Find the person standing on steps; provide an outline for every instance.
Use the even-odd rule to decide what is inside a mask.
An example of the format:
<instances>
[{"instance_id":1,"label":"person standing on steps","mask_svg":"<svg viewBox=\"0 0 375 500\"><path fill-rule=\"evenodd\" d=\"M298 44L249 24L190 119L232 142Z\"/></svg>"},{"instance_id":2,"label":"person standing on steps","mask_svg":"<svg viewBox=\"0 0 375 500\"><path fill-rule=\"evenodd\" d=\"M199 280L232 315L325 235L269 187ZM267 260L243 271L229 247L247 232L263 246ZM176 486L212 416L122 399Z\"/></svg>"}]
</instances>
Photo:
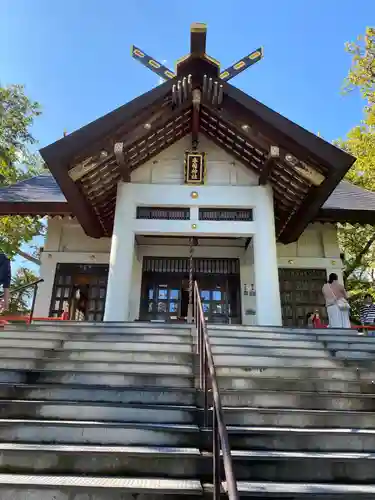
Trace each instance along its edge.
<instances>
[{"instance_id":1,"label":"person standing on steps","mask_svg":"<svg viewBox=\"0 0 375 500\"><path fill-rule=\"evenodd\" d=\"M329 323L329 328L351 328L350 317L349 318L350 308L347 293L343 285L339 283L337 274L331 273L329 276L328 282L323 286L322 290L325 300Z\"/></svg>"},{"instance_id":2,"label":"person standing on steps","mask_svg":"<svg viewBox=\"0 0 375 500\"><path fill-rule=\"evenodd\" d=\"M8 310L9 305L9 291L11 279L11 267L10 260L4 253L0 253L0 284L2 287L3 295L0 299L0 312Z\"/></svg>"},{"instance_id":3,"label":"person standing on steps","mask_svg":"<svg viewBox=\"0 0 375 500\"><path fill-rule=\"evenodd\" d=\"M364 301L360 309L360 315L361 325L365 326L374 326L375 322L375 305L371 294L366 294L364 298ZM365 329L365 334L369 331Z\"/></svg>"}]
</instances>

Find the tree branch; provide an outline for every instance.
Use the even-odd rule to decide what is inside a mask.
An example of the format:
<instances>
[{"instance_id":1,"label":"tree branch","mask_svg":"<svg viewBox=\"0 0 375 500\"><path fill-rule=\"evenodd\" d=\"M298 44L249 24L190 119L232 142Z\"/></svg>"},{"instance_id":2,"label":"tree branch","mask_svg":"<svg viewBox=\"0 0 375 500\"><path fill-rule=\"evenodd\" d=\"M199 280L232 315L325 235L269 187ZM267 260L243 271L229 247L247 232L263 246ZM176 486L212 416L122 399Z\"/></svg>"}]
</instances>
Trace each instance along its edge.
<instances>
[{"instance_id":1,"label":"tree branch","mask_svg":"<svg viewBox=\"0 0 375 500\"><path fill-rule=\"evenodd\" d=\"M343 274L344 280L347 280L348 278L362 262L362 259L370 249L373 243L375 243L375 231L374 233L370 239L368 240L366 244L351 263L345 270Z\"/></svg>"},{"instance_id":2,"label":"tree branch","mask_svg":"<svg viewBox=\"0 0 375 500\"><path fill-rule=\"evenodd\" d=\"M40 266L41 263L40 260L33 256L27 253L22 251L23 250L18 250L18 254L22 257L31 262L35 264Z\"/></svg>"}]
</instances>

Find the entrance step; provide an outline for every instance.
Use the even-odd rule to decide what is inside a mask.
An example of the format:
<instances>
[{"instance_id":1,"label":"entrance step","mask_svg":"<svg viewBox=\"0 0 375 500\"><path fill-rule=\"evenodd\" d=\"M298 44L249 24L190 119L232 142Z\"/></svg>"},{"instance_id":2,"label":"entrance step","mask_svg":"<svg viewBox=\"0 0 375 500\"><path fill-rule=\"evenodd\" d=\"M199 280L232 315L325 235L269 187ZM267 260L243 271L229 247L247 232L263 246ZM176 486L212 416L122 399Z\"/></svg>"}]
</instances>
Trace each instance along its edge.
<instances>
[{"instance_id":1,"label":"entrance step","mask_svg":"<svg viewBox=\"0 0 375 500\"><path fill-rule=\"evenodd\" d=\"M166 360L164 363L141 361L127 362L109 362L69 361L53 360L53 361L46 359L43 363L43 371L60 371L65 373L76 372L130 373L141 374L161 374L192 375L192 367L187 364L168 363ZM29 360L21 359L5 358L0 360L0 370L36 370L40 365L39 360Z\"/></svg>"},{"instance_id":2,"label":"entrance step","mask_svg":"<svg viewBox=\"0 0 375 500\"><path fill-rule=\"evenodd\" d=\"M221 390L221 397L223 405L227 407L235 407L248 406L256 408L308 409L309 410L343 410L366 411L375 411L375 386L372 386L374 394L352 393L340 393L317 391L306 392L295 390L276 390L265 389L243 390ZM294 385L292 380L290 386Z\"/></svg>"},{"instance_id":3,"label":"entrance step","mask_svg":"<svg viewBox=\"0 0 375 500\"><path fill-rule=\"evenodd\" d=\"M239 494L243 497L248 496L258 498L277 498L300 499L309 497L316 499L322 498L331 500L333 498L342 498L346 500L356 500L359 498L367 498L372 497L375 493L375 485L360 485L312 483L303 484L293 483L261 482L238 482L238 488ZM224 489L226 492L226 483L224 483Z\"/></svg>"},{"instance_id":4,"label":"entrance step","mask_svg":"<svg viewBox=\"0 0 375 500\"><path fill-rule=\"evenodd\" d=\"M195 480L173 479L120 478L71 476L61 476L0 474L0 496L5 499L20 500L48 500L52 499L61 500L81 500L85 497L91 500L134 500L134 494L146 495L147 499L174 498L170 495L182 495L186 498L203 493L200 481Z\"/></svg>"},{"instance_id":5,"label":"entrance step","mask_svg":"<svg viewBox=\"0 0 375 500\"><path fill-rule=\"evenodd\" d=\"M1 400L0 411L0 418L14 418L18 419L27 418L62 420L90 420L94 415L96 420L103 422L121 422L167 424L171 423L175 424L193 424L196 419L197 408L193 406L181 405L139 404L126 404L118 405L112 403L78 402L57 401L53 402L45 401L9 400Z\"/></svg>"},{"instance_id":6,"label":"entrance step","mask_svg":"<svg viewBox=\"0 0 375 500\"><path fill-rule=\"evenodd\" d=\"M316 452L274 451L254 450L248 451L232 450L236 478L240 481L268 481L302 483L315 482L335 483L339 482L346 483L357 483L362 482L375 484L375 471L373 465L375 458L375 453Z\"/></svg>"},{"instance_id":7,"label":"entrance step","mask_svg":"<svg viewBox=\"0 0 375 500\"><path fill-rule=\"evenodd\" d=\"M7 331L3 332L0 329L0 347L25 347L27 346L41 348L52 348L61 346L63 342L68 343L72 348L81 342L88 342L92 345L98 343L102 345L118 343L119 347L123 343L130 343L134 342L139 343L144 342L148 343L177 344L182 343L191 345L192 339L192 335L180 335L162 334L156 336L151 333L142 335L132 334L123 335L103 334L64 334L40 332L11 332Z\"/></svg>"},{"instance_id":8,"label":"entrance step","mask_svg":"<svg viewBox=\"0 0 375 500\"><path fill-rule=\"evenodd\" d=\"M135 476L140 477L159 477L179 479L187 479L196 477L203 474L203 468L209 470L211 464L205 459L197 448L140 447L130 446L107 446L46 444L0 443L0 473L11 470L16 474L34 474L38 473L53 474L78 474L107 475L113 477Z\"/></svg>"},{"instance_id":9,"label":"entrance step","mask_svg":"<svg viewBox=\"0 0 375 500\"><path fill-rule=\"evenodd\" d=\"M194 425L135 423L70 420L72 421L41 419L0 419L0 441L20 443L80 444L138 446L197 447L198 435L198 427Z\"/></svg>"},{"instance_id":10,"label":"entrance step","mask_svg":"<svg viewBox=\"0 0 375 500\"><path fill-rule=\"evenodd\" d=\"M319 409L315 410L305 409L275 408L262 408L240 407L232 408L224 407L224 418L227 425L236 426L279 426L309 428L319 427L354 428L372 428L374 421L374 412L361 412L338 410L325 410Z\"/></svg>"},{"instance_id":11,"label":"entrance step","mask_svg":"<svg viewBox=\"0 0 375 500\"><path fill-rule=\"evenodd\" d=\"M20 384L16 385L0 383L0 402L5 399L25 399L31 401L39 400L50 401L57 401L62 400L72 402L78 401L83 402L96 402L126 404L136 404L187 405L194 406L196 399L196 391L191 388L182 387L174 388L173 387L131 386L126 385L122 386L86 385L83 387L79 385L60 384L56 385L50 384L41 385Z\"/></svg>"},{"instance_id":12,"label":"entrance step","mask_svg":"<svg viewBox=\"0 0 375 500\"><path fill-rule=\"evenodd\" d=\"M175 367L175 365L170 365L170 374L166 373L165 365L146 365L141 367L138 373L135 369L140 365L128 365L117 372L112 372L109 367L107 371L98 372L93 366L93 370L85 371L86 367L78 366L76 370L67 371L64 367L45 368L45 363L42 368L27 369L24 365L24 368L0 370L0 382L7 383L53 384L82 385L90 385L120 387L128 386L171 387L194 387L194 378L189 367L182 367L181 374Z\"/></svg>"},{"instance_id":13,"label":"entrance step","mask_svg":"<svg viewBox=\"0 0 375 500\"><path fill-rule=\"evenodd\" d=\"M275 375L275 371L273 371L274 376L269 376L271 370L253 370L250 372L238 372L232 376L229 373L221 375L219 379L219 384L222 390L256 390L288 392L291 391L324 393L328 392L351 393L360 393L362 390L368 393L373 393L375 388L374 384L369 380L361 380L362 373L358 373L356 380L347 380L333 379L329 378L330 372L323 372L315 371L311 373L306 370L295 371L289 370L285 371L279 376ZM320 373L324 378L318 378Z\"/></svg>"},{"instance_id":14,"label":"entrance step","mask_svg":"<svg viewBox=\"0 0 375 500\"><path fill-rule=\"evenodd\" d=\"M253 427L237 426L229 426L228 429L231 449L252 450L260 449L271 451L319 451L372 452L375 448L375 429L347 428L307 428L272 426L268 427L264 426Z\"/></svg>"}]
</instances>

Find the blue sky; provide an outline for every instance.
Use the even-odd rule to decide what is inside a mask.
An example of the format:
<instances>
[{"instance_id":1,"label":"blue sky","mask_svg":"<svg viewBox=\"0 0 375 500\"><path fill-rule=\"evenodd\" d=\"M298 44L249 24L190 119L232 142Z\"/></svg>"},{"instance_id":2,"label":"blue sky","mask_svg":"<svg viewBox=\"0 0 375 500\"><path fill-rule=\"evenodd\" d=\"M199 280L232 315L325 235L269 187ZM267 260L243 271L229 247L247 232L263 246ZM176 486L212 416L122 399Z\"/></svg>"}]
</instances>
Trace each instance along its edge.
<instances>
[{"instance_id":1,"label":"blue sky","mask_svg":"<svg viewBox=\"0 0 375 500\"><path fill-rule=\"evenodd\" d=\"M241 0L226 1L194 0L179 2L168 0L105 0L0 0L1 16L0 47L0 83L24 83L29 95L41 103L44 113L36 122L33 132L42 147L63 136L63 130L72 131L141 94L159 83L157 77L130 57L130 47L133 43L173 69L175 60L187 53L189 48L189 25L196 20L208 24L207 52L220 61L223 69L262 44L265 58L231 82L254 97L308 129L331 141L342 136L361 119L363 103L357 94L343 96L339 90L350 65L350 57L344 52L344 43L364 32L366 26L375 22L375 0L363 0L357 4L350 0L264 0L260 2Z\"/></svg>"},{"instance_id":2,"label":"blue sky","mask_svg":"<svg viewBox=\"0 0 375 500\"><path fill-rule=\"evenodd\" d=\"M173 68L175 60L189 51L189 25L195 21L206 22L208 26L207 49L225 67L262 44L266 55L262 61L231 82L294 121L330 140L342 136L361 119L362 103L357 95L343 97L339 92L351 59L344 51L344 42L353 39L375 20L375 1L364 0L356 5L352 0L265 0L258 2L235 0L229 2L206 0L183 2L164 0L139 0L135 2L123 0L66 0L62 2L47 0L1 0L0 75L2 83L24 83L30 96L42 103L44 113L34 126L34 133L43 146L61 137L64 129L72 131L142 93L159 82L153 74L130 57L130 47L133 42L159 60L167 60L167 65Z\"/></svg>"}]
</instances>

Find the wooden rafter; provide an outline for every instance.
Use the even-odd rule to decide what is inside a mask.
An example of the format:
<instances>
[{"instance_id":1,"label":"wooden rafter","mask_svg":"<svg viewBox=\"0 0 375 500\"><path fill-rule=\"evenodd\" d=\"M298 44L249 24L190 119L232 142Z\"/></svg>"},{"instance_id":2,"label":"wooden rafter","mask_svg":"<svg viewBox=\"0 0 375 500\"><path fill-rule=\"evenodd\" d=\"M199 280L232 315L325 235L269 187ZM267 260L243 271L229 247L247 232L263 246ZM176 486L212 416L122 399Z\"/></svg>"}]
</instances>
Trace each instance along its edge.
<instances>
[{"instance_id":1,"label":"wooden rafter","mask_svg":"<svg viewBox=\"0 0 375 500\"><path fill-rule=\"evenodd\" d=\"M270 154L263 164L261 174L260 172L258 183L259 185L263 185L267 184L270 174L275 165L275 160Z\"/></svg>"},{"instance_id":2,"label":"wooden rafter","mask_svg":"<svg viewBox=\"0 0 375 500\"><path fill-rule=\"evenodd\" d=\"M128 164L125 159L124 148L124 143L122 142L117 142L114 146L114 152L116 159L116 161L120 171L122 179L125 182L130 182L130 169Z\"/></svg>"}]
</instances>

